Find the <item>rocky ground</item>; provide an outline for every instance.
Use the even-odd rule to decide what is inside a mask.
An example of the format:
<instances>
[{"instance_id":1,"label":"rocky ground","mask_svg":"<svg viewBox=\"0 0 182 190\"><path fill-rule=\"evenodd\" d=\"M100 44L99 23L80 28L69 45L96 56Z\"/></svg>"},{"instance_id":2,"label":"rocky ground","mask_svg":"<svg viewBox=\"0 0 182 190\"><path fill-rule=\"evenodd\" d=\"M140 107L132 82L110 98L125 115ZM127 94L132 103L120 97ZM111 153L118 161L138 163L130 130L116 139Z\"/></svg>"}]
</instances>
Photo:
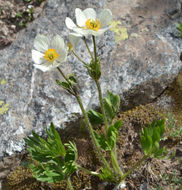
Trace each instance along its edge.
<instances>
[{"instance_id":1,"label":"rocky ground","mask_svg":"<svg viewBox=\"0 0 182 190\"><path fill-rule=\"evenodd\" d=\"M0 49L4 48L12 43L16 37L17 32L26 27L26 25L39 16L42 11L42 9L44 5L43 1L46 1L44 0L0 0Z\"/></svg>"}]
</instances>

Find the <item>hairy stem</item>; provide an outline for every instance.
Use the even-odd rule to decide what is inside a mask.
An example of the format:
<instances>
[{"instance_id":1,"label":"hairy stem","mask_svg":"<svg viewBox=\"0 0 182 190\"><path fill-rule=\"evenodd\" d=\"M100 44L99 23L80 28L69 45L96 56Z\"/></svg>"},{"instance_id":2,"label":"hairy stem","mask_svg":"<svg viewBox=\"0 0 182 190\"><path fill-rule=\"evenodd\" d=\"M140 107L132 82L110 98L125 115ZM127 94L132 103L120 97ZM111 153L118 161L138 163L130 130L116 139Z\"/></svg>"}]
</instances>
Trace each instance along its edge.
<instances>
[{"instance_id":1,"label":"hairy stem","mask_svg":"<svg viewBox=\"0 0 182 190\"><path fill-rule=\"evenodd\" d=\"M111 171L111 169L108 163L104 157L101 151L98 143L95 137L92 127L90 123L87 115L83 106L80 96L74 96L76 97L82 112L85 119L85 121L88 127L90 134L95 146L97 151L103 162L106 168L110 171Z\"/></svg>"},{"instance_id":2,"label":"hairy stem","mask_svg":"<svg viewBox=\"0 0 182 190\"><path fill-rule=\"evenodd\" d=\"M70 190L74 190L73 186L72 185L70 177L68 177L67 180L67 184Z\"/></svg>"},{"instance_id":3,"label":"hairy stem","mask_svg":"<svg viewBox=\"0 0 182 190\"><path fill-rule=\"evenodd\" d=\"M83 39L87 48L93 62L94 59L92 54L88 45L85 37Z\"/></svg>"},{"instance_id":4,"label":"hairy stem","mask_svg":"<svg viewBox=\"0 0 182 190\"><path fill-rule=\"evenodd\" d=\"M76 165L79 167L77 168L87 173L88 174L98 176L99 174L99 173L91 171L79 165Z\"/></svg>"},{"instance_id":5,"label":"hairy stem","mask_svg":"<svg viewBox=\"0 0 182 190\"><path fill-rule=\"evenodd\" d=\"M95 62L97 61L97 56L96 47L95 36L92 35L93 42L94 46L94 50Z\"/></svg>"},{"instance_id":6,"label":"hairy stem","mask_svg":"<svg viewBox=\"0 0 182 190\"><path fill-rule=\"evenodd\" d=\"M114 147L111 151L111 158L113 167L115 167L117 172L121 178L122 175L123 177L123 172L122 172L117 160L116 146L116 143Z\"/></svg>"},{"instance_id":7,"label":"hairy stem","mask_svg":"<svg viewBox=\"0 0 182 190\"><path fill-rule=\"evenodd\" d=\"M61 69L58 67L57 68L58 70L65 80L69 83L70 83L68 79Z\"/></svg>"},{"instance_id":8,"label":"hairy stem","mask_svg":"<svg viewBox=\"0 0 182 190\"><path fill-rule=\"evenodd\" d=\"M99 81L97 81L95 80L96 85L98 90L99 98L100 105L103 117L106 130L105 129L105 133L106 135L106 131L107 131L109 127L106 115L104 107L102 94L101 87Z\"/></svg>"},{"instance_id":9,"label":"hairy stem","mask_svg":"<svg viewBox=\"0 0 182 190\"><path fill-rule=\"evenodd\" d=\"M87 63L82 60L74 51L72 51L73 55L81 62L86 66L87 66Z\"/></svg>"},{"instance_id":10,"label":"hairy stem","mask_svg":"<svg viewBox=\"0 0 182 190\"><path fill-rule=\"evenodd\" d=\"M114 189L114 190L118 189L118 187L122 184L124 179L129 175L138 167L142 164L143 160L144 161L149 157L151 156L149 155L144 155L141 160L140 160L130 169L123 175L122 176L120 180L120 182Z\"/></svg>"}]
</instances>

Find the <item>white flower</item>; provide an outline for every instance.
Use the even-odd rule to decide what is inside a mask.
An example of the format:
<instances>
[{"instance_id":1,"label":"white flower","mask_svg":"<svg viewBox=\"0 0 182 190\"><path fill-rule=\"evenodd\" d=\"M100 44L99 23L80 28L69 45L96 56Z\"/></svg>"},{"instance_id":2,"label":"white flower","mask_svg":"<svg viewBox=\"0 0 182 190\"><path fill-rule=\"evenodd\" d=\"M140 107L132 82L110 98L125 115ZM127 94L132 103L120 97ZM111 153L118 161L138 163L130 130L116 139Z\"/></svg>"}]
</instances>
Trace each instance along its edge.
<instances>
[{"instance_id":1,"label":"white flower","mask_svg":"<svg viewBox=\"0 0 182 190\"><path fill-rule=\"evenodd\" d=\"M33 48L32 53L32 58L35 63L34 66L44 72L49 71L57 67L62 63L66 61L67 57L67 46L65 46L64 40L58 35L54 36L52 40L48 37L44 35L37 35L34 42L34 46L35 50Z\"/></svg>"},{"instance_id":2,"label":"white flower","mask_svg":"<svg viewBox=\"0 0 182 190\"><path fill-rule=\"evenodd\" d=\"M75 33L70 33L69 36L69 43L68 44L69 50L72 50L76 48L77 44L78 44L80 39L82 36L82 35Z\"/></svg>"},{"instance_id":3,"label":"white flower","mask_svg":"<svg viewBox=\"0 0 182 190\"><path fill-rule=\"evenodd\" d=\"M83 11L81 9L77 8L75 10L76 22L77 24L74 23L71 19L67 17L65 21L67 27L77 33L81 35L86 37L89 35L98 36L102 34L110 28L108 26L112 18L112 14L110 10L108 9L104 9L97 17L95 10L91 8L88 8Z\"/></svg>"}]
</instances>

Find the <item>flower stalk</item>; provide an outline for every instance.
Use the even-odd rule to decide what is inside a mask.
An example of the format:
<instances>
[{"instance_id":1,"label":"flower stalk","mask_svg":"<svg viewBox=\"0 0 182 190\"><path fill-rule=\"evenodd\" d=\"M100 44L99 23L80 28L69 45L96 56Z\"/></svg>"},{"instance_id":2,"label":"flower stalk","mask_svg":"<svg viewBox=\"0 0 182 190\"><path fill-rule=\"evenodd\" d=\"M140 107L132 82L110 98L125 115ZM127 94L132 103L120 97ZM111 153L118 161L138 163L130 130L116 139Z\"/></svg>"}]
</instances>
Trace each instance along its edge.
<instances>
[{"instance_id":1,"label":"flower stalk","mask_svg":"<svg viewBox=\"0 0 182 190\"><path fill-rule=\"evenodd\" d=\"M121 176L119 184L117 184L113 190L117 190L123 182L124 179L129 175L138 167L147 159L151 156L149 155L144 155L141 160L140 160L130 169L124 174Z\"/></svg>"},{"instance_id":2,"label":"flower stalk","mask_svg":"<svg viewBox=\"0 0 182 190\"><path fill-rule=\"evenodd\" d=\"M73 185L72 185L70 177L68 177L67 180L67 184L70 190L74 190Z\"/></svg>"},{"instance_id":3,"label":"flower stalk","mask_svg":"<svg viewBox=\"0 0 182 190\"><path fill-rule=\"evenodd\" d=\"M82 170L83 171L88 174L96 176L99 176L99 173L91 171L79 165L77 165L78 169Z\"/></svg>"},{"instance_id":4,"label":"flower stalk","mask_svg":"<svg viewBox=\"0 0 182 190\"><path fill-rule=\"evenodd\" d=\"M104 121L105 127L105 133L106 135L109 127L109 126L106 114L104 107L102 93L101 87L99 81L94 79L94 80L96 84L99 96L99 100L102 113ZM117 159L116 146L116 142L114 146L115 147L111 150L110 154L111 158L111 162L114 170L117 176L118 174L121 177L123 174L123 172L122 172L120 167L119 166ZM95 40L95 36L92 36L94 47L95 63L96 64L97 59L96 44Z\"/></svg>"},{"instance_id":5,"label":"flower stalk","mask_svg":"<svg viewBox=\"0 0 182 190\"><path fill-rule=\"evenodd\" d=\"M85 37L83 39L89 53L93 62L94 59L93 56L88 45Z\"/></svg>"},{"instance_id":6,"label":"flower stalk","mask_svg":"<svg viewBox=\"0 0 182 190\"><path fill-rule=\"evenodd\" d=\"M108 163L104 157L102 153L98 143L95 137L92 127L90 123L87 115L84 108L80 97L78 96L79 95L75 96L78 102L84 117L85 121L90 133L92 139L94 143L96 149L98 153L101 158L101 159L105 166L110 172L111 170L111 169Z\"/></svg>"},{"instance_id":7,"label":"flower stalk","mask_svg":"<svg viewBox=\"0 0 182 190\"><path fill-rule=\"evenodd\" d=\"M72 53L80 62L82 62L86 67L87 65L87 63L82 60L73 50Z\"/></svg>"},{"instance_id":8,"label":"flower stalk","mask_svg":"<svg viewBox=\"0 0 182 190\"><path fill-rule=\"evenodd\" d=\"M76 98L81 110L85 120L87 126L92 139L94 143L96 149L105 167L110 171L111 171L111 169L108 163L104 157L102 153L98 143L95 137L92 126L89 121L87 114L85 110L82 102L80 97L74 90L74 88L72 88L72 90L74 93L71 94L74 95ZM63 77L70 85L72 87L71 83L70 83L68 79L61 69L59 67L57 68L60 73Z\"/></svg>"},{"instance_id":9,"label":"flower stalk","mask_svg":"<svg viewBox=\"0 0 182 190\"><path fill-rule=\"evenodd\" d=\"M95 62L95 64L97 60L97 56L96 47L95 36L92 35L92 38L94 46L94 50Z\"/></svg>"}]
</instances>

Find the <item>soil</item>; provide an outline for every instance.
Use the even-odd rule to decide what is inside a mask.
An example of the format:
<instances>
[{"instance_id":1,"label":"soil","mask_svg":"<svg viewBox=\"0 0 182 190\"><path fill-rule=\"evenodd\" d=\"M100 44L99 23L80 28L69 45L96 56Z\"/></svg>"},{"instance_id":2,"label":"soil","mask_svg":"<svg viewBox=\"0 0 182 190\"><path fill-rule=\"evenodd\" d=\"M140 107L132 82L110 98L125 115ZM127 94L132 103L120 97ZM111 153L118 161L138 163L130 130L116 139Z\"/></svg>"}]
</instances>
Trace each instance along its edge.
<instances>
[{"instance_id":1,"label":"soil","mask_svg":"<svg viewBox=\"0 0 182 190\"><path fill-rule=\"evenodd\" d=\"M0 0L0 49L2 49L6 47L11 44L16 37L17 33L18 32L22 29L26 27L26 25L32 21L39 16L43 8L45 1L46 0Z\"/></svg>"}]
</instances>

